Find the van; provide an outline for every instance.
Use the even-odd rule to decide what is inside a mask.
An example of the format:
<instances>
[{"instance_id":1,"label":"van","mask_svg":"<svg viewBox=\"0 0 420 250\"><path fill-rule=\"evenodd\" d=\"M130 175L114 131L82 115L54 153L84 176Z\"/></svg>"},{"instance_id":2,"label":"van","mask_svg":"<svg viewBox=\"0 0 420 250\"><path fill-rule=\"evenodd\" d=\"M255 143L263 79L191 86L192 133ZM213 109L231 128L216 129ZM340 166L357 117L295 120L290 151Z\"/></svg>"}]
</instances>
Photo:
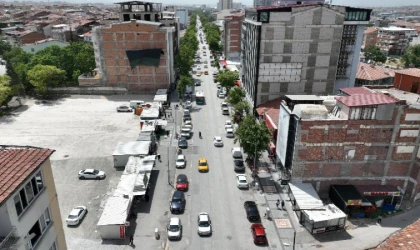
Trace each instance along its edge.
<instances>
[{"instance_id":1,"label":"van","mask_svg":"<svg viewBox=\"0 0 420 250\"><path fill-rule=\"evenodd\" d=\"M138 107L143 105L145 102L141 100L131 100L129 106L130 104L130 107L134 109Z\"/></svg>"}]
</instances>

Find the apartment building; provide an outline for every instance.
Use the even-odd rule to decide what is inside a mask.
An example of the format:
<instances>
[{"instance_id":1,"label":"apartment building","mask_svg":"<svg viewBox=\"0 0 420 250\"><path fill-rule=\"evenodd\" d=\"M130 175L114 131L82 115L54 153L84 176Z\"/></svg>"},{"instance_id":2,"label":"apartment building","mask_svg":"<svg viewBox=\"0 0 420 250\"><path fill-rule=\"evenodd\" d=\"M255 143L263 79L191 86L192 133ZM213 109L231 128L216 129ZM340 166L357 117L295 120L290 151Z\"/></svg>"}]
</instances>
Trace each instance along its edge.
<instances>
[{"instance_id":1,"label":"apartment building","mask_svg":"<svg viewBox=\"0 0 420 250\"><path fill-rule=\"evenodd\" d=\"M231 16L226 16L224 20L224 32L223 34L224 38L222 39L224 43L224 54L227 60L236 61L240 61L241 43L241 25L244 18L244 13L238 13Z\"/></svg>"},{"instance_id":2,"label":"apartment building","mask_svg":"<svg viewBox=\"0 0 420 250\"><path fill-rule=\"evenodd\" d=\"M288 94L334 94L341 88L354 86L364 29L370 18L371 9L361 9L348 7L309 3L284 6L258 7L245 12L245 18L242 24L241 61L241 79L248 103L253 107Z\"/></svg>"},{"instance_id":3,"label":"apartment building","mask_svg":"<svg viewBox=\"0 0 420 250\"><path fill-rule=\"evenodd\" d=\"M413 35L417 33L415 29L407 28L403 28L392 26L391 27L381 28L378 31L377 46L380 47L382 52L387 55L402 55L405 51L409 44Z\"/></svg>"},{"instance_id":4,"label":"apartment building","mask_svg":"<svg viewBox=\"0 0 420 250\"><path fill-rule=\"evenodd\" d=\"M188 25L188 9L184 8L177 8L176 11L176 15L179 19L179 21L181 29L186 29Z\"/></svg>"},{"instance_id":5,"label":"apartment building","mask_svg":"<svg viewBox=\"0 0 420 250\"><path fill-rule=\"evenodd\" d=\"M255 7L268 6L272 6L273 4L273 0L255 0L253 1L253 5L254 9Z\"/></svg>"},{"instance_id":6,"label":"apartment building","mask_svg":"<svg viewBox=\"0 0 420 250\"><path fill-rule=\"evenodd\" d=\"M386 191L403 194L399 199L406 203L411 203L420 197L420 160L419 135L420 123L419 94L400 90L394 84L394 88L377 86L373 87L366 87L343 88L339 96L332 97L318 97L322 103L312 104L314 98L303 95L292 102L283 102L280 107L279 124L276 152L284 177L293 182L300 182L311 183L320 194L327 194L331 185L340 185L371 186L371 190L381 191L384 186L393 186L392 190Z\"/></svg>"},{"instance_id":7,"label":"apartment building","mask_svg":"<svg viewBox=\"0 0 420 250\"><path fill-rule=\"evenodd\" d=\"M94 48L97 71L94 77L90 78L79 78L79 84L89 86L125 87L130 93L156 93L157 89L165 89L175 82L174 58L178 51L179 37L179 24L175 12L163 11L160 3L140 2L120 2L120 23L115 23L108 26L95 27L92 33L92 39Z\"/></svg>"},{"instance_id":8,"label":"apartment building","mask_svg":"<svg viewBox=\"0 0 420 250\"><path fill-rule=\"evenodd\" d=\"M362 48L368 48L368 47L376 45L378 37L378 32L379 28L377 27L368 27L364 32L364 34Z\"/></svg>"},{"instance_id":9,"label":"apartment building","mask_svg":"<svg viewBox=\"0 0 420 250\"><path fill-rule=\"evenodd\" d=\"M232 7L233 1L231 0L219 0L218 5L217 3L218 10L232 9L233 5Z\"/></svg>"},{"instance_id":10,"label":"apartment building","mask_svg":"<svg viewBox=\"0 0 420 250\"><path fill-rule=\"evenodd\" d=\"M33 250L31 249L54 250L67 250L57 195L51 168L50 157L55 150L30 147L3 146L3 144L0 148L0 179L2 180L0 184L0 249Z\"/></svg>"}]
</instances>

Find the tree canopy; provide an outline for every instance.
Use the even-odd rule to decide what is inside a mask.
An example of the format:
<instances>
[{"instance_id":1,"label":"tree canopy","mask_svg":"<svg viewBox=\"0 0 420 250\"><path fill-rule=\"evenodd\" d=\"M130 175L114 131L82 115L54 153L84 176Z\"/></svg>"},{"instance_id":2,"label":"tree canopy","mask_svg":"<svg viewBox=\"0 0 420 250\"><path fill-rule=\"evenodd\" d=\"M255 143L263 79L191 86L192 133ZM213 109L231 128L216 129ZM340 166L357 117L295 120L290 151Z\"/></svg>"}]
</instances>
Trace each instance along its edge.
<instances>
[{"instance_id":1,"label":"tree canopy","mask_svg":"<svg viewBox=\"0 0 420 250\"><path fill-rule=\"evenodd\" d=\"M54 87L60 85L65 79L66 72L54 66L46 65L42 65L38 64L30 70L28 72L28 79L31 84L37 89L38 93L42 96L46 95L49 87Z\"/></svg>"},{"instance_id":2,"label":"tree canopy","mask_svg":"<svg viewBox=\"0 0 420 250\"><path fill-rule=\"evenodd\" d=\"M191 75L181 75L181 76L177 84L177 90L178 96L181 100L183 98L187 88L187 86L191 86L192 88L194 85L194 81Z\"/></svg>"},{"instance_id":3,"label":"tree canopy","mask_svg":"<svg viewBox=\"0 0 420 250\"><path fill-rule=\"evenodd\" d=\"M0 78L0 106L4 106L5 104L7 107L7 102L10 101L12 90L11 86L10 85L10 77L7 75L1 75Z\"/></svg>"},{"instance_id":4,"label":"tree canopy","mask_svg":"<svg viewBox=\"0 0 420 250\"><path fill-rule=\"evenodd\" d=\"M231 88L233 88L235 85L236 80L239 78L238 72L226 70L222 70L224 71L219 72L216 78L217 81L220 82L221 86L226 88L227 92L229 92Z\"/></svg>"},{"instance_id":5,"label":"tree canopy","mask_svg":"<svg viewBox=\"0 0 420 250\"><path fill-rule=\"evenodd\" d=\"M420 68L420 45L416 45L412 46L409 46L406 50L401 59L401 60L404 64L405 67L411 67Z\"/></svg>"},{"instance_id":6,"label":"tree canopy","mask_svg":"<svg viewBox=\"0 0 420 250\"><path fill-rule=\"evenodd\" d=\"M239 87L234 87L229 90L228 95L227 102L233 105L235 105L241 101L245 97L245 93L244 90Z\"/></svg>"},{"instance_id":7,"label":"tree canopy","mask_svg":"<svg viewBox=\"0 0 420 250\"><path fill-rule=\"evenodd\" d=\"M387 56L383 53L379 47L372 45L368 47L364 50L365 61L366 60L368 61L371 60L375 62L379 62L382 63L386 62L387 58Z\"/></svg>"}]
</instances>

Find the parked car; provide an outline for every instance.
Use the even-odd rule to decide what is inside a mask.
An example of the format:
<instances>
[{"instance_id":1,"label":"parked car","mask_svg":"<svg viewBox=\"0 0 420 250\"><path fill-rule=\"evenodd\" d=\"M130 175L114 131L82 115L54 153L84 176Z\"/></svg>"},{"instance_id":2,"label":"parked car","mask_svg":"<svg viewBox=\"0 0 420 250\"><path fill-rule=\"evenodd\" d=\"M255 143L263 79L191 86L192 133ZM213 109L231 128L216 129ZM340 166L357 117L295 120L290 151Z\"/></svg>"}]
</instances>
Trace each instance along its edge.
<instances>
[{"instance_id":1,"label":"parked car","mask_svg":"<svg viewBox=\"0 0 420 250\"><path fill-rule=\"evenodd\" d=\"M198 72L197 71L196 76L201 76L201 72Z\"/></svg>"},{"instance_id":2,"label":"parked car","mask_svg":"<svg viewBox=\"0 0 420 250\"><path fill-rule=\"evenodd\" d=\"M211 221L208 213L204 212L202 212L198 214L198 235L203 236L209 236L212 234L212 230Z\"/></svg>"},{"instance_id":3,"label":"parked car","mask_svg":"<svg viewBox=\"0 0 420 250\"><path fill-rule=\"evenodd\" d=\"M181 137L178 141L178 147L184 149L188 148L188 143L186 138L185 137Z\"/></svg>"},{"instance_id":4,"label":"parked car","mask_svg":"<svg viewBox=\"0 0 420 250\"><path fill-rule=\"evenodd\" d=\"M133 109L131 107L127 106L121 106L117 107L116 111L119 112L133 112Z\"/></svg>"},{"instance_id":5,"label":"parked car","mask_svg":"<svg viewBox=\"0 0 420 250\"><path fill-rule=\"evenodd\" d=\"M190 114L186 114L183 116L183 120L184 122L188 120L192 120L191 115Z\"/></svg>"},{"instance_id":6,"label":"parked car","mask_svg":"<svg viewBox=\"0 0 420 250\"><path fill-rule=\"evenodd\" d=\"M106 176L105 172L94 169L86 169L84 170L80 170L78 174L78 178L81 179L104 179Z\"/></svg>"},{"instance_id":7,"label":"parked car","mask_svg":"<svg viewBox=\"0 0 420 250\"><path fill-rule=\"evenodd\" d=\"M184 194L182 191L175 191L172 197L170 204L170 211L173 213L180 213L184 212L185 208L185 204L186 202Z\"/></svg>"},{"instance_id":8,"label":"parked car","mask_svg":"<svg viewBox=\"0 0 420 250\"><path fill-rule=\"evenodd\" d=\"M233 158L242 158L242 153L241 148L237 147L233 147L235 148L231 148L233 149L231 150Z\"/></svg>"},{"instance_id":9,"label":"parked car","mask_svg":"<svg viewBox=\"0 0 420 250\"><path fill-rule=\"evenodd\" d=\"M208 71L206 71L205 70L204 75L208 75Z\"/></svg>"},{"instance_id":10,"label":"parked car","mask_svg":"<svg viewBox=\"0 0 420 250\"><path fill-rule=\"evenodd\" d=\"M234 162L234 171L239 172L243 172L245 171L245 167L244 162L243 160L235 159Z\"/></svg>"},{"instance_id":11,"label":"parked car","mask_svg":"<svg viewBox=\"0 0 420 250\"><path fill-rule=\"evenodd\" d=\"M234 130L231 128L227 128L226 131L226 137L229 138L234 138Z\"/></svg>"},{"instance_id":12,"label":"parked car","mask_svg":"<svg viewBox=\"0 0 420 250\"><path fill-rule=\"evenodd\" d=\"M245 174L238 174L236 175L237 187L240 189L245 189L249 187L248 184L247 179Z\"/></svg>"},{"instance_id":13,"label":"parked car","mask_svg":"<svg viewBox=\"0 0 420 250\"><path fill-rule=\"evenodd\" d=\"M204 64L204 68L207 69L208 67L207 63L205 66ZM209 73L207 72L206 70L207 74Z\"/></svg>"},{"instance_id":14,"label":"parked car","mask_svg":"<svg viewBox=\"0 0 420 250\"><path fill-rule=\"evenodd\" d=\"M262 224L258 223L256 224L252 224L251 227L251 233L253 237L254 243L254 244L258 244L265 245L268 243L266 236L265 229Z\"/></svg>"},{"instance_id":15,"label":"parked car","mask_svg":"<svg viewBox=\"0 0 420 250\"><path fill-rule=\"evenodd\" d=\"M190 129L186 128L182 128L181 131L181 136L187 138L185 139L189 139L191 136L191 134Z\"/></svg>"},{"instance_id":16,"label":"parked car","mask_svg":"<svg viewBox=\"0 0 420 250\"><path fill-rule=\"evenodd\" d=\"M72 209L68 216L66 220L67 225L70 226L75 226L79 224L86 214L87 213L87 209L86 206L76 206L76 207Z\"/></svg>"},{"instance_id":17,"label":"parked car","mask_svg":"<svg viewBox=\"0 0 420 250\"><path fill-rule=\"evenodd\" d=\"M207 160L204 158L199 158L198 163L198 171L201 172L203 171L208 172L209 170L209 168Z\"/></svg>"},{"instance_id":18,"label":"parked car","mask_svg":"<svg viewBox=\"0 0 420 250\"><path fill-rule=\"evenodd\" d=\"M186 161L185 156L181 154L182 155L178 155L177 157L176 164L176 168L185 168L186 166Z\"/></svg>"},{"instance_id":19,"label":"parked car","mask_svg":"<svg viewBox=\"0 0 420 250\"><path fill-rule=\"evenodd\" d=\"M216 147L223 147L223 142L221 137L219 136L215 136L213 140L215 148Z\"/></svg>"},{"instance_id":20,"label":"parked car","mask_svg":"<svg viewBox=\"0 0 420 250\"><path fill-rule=\"evenodd\" d=\"M259 213L256 203L253 201L245 201L244 203L244 207L246 211L246 213L248 220L252 222L259 221L261 220Z\"/></svg>"},{"instance_id":21,"label":"parked car","mask_svg":"<svg viewBox=\"0 0 420 250\"><path fill-rule=\"evenodd\" d=\"M201 81L199 80L195 80L195 86L201 86Z\"/></svg>"},{"instance_id":22,"label":"parked car","mask_svg":"<svg viewBox=\"0 0 420 250\"><path fill-rule=\"evenodd\" d=\"M225 123L225 129L232 128L233 128L233 125L231 120L226 120Z\"/></svg>"},{"instance_id":23,"label":"parked car","mask_svg":"<svg viewBox=\"0 0 420 250\"><path fill-rule=\"evenodd\" d=\"M182 191L187 191L189 187L189 184L187 176L184 174L180 174L177 176L176 189Z\"/></svg>"},{"instance_id":24,"label":"parked car","mask_svg":"<svg viewBox=\"0 0 420 250\"><path fill-rule=\"evenodd\" d=\"M169 241L170 240L180 240L182 236L182 225L180 219L177 217L171 217L169 220L167 228L167 233Z\"/></svg>"}]
</instances>

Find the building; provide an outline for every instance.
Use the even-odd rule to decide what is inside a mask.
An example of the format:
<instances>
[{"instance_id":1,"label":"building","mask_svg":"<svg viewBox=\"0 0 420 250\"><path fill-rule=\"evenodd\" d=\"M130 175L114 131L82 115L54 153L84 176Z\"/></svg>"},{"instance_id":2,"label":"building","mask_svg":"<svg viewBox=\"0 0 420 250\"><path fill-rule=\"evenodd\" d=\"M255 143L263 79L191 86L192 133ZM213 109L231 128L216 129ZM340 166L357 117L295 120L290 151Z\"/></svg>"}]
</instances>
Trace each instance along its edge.
<instances>
[{"instance_id":1,"label":"building","mask_svg":"<svg viewBox=\"0 0 420 250\"><path fill-rule=\"evenodd\" d=\"M420 94L420 69L416 68L411 68L407 69L395 71L395 75L393 85L394 87L403 91Z\"/></svg>"},{"instance_id":2,"label":"building","mask_svg":"<svg viewBox=\"0 0 420 250\"><path fill-rule=\"evenodd\" d=\"M371 10L339 6L334 6L319 4L302 4L288 6L272 7L259 7L246 11L242 27L241 58L241 78L247 100L253 108L260 104L280 97L286 94L333 94L343 87L352 87L354 84L362 41L364 26L368 24Z\"/></svg>"},{"instance_id":3,"label":"building","mask_svg":"<svg viewBox=\"0 0 420 250\"><path fill-rule=\"evenodd\" d=\"M21 30L14 30L16 31L11 31L5 32L5 38L7 39L8 43L12 45L13 46L20 46L22 45L35 43L35 42L46 39L45 35L39 32L29 30L25 30L19 31Z\"/></svg>"},{"instance_id":4,"label":"building","mask_svg":"<svg viewBox=\"0 0 420 250\"><path fill-rule=\"evenodd\" d=\"M408 226L402 229L401 229L394 234L390 236L378 246L374 249L381 250L392 250L398 248L405 248L410 249L412 245L414 250L420 243L420 221L419 219L414 222Z\"/></svg>"},{"instance_id":5,"label":"building","mask_svg":"<svg viewBox=\"0 0 420 250\"><path fill-rule=\"evenodd\" d=\"M181 29L186 29L188 25L188 9L184 8L177 8L176 13L176 17L178 17Z\"/></svg>"},{"instance_id":6,"label":"building","mask_svg":"<svg viewBox=\"0 0 420 250\"><path fill-rule=\"evenodd\" d=\"M278 6L286 6L290 5L305 4L324 4L325 2L325 0L308 0L304 1L298 0L277 0L276 2L275 0L275 5Z\"/></svg>"},{"instance_id":7,"label":"building","mask_svg":"<svg viewBox=\"0 0 420 250\"><path fill-rule=\"evenodd\" d=\"M407 28L403 28L393 26L385 28L380 28L378 31L378 35L377 46L380 47L382 52L387 55L402 55L405 51L408 46L412 36L416 31L415 29Z\"/></svg>"},{"instance_id":8,"label":"building","mask_svg":"<svg viewBox=\"0 0 420 250\"><path fill-rule=\"evenodd\" d=\"M226 16L224 20L224 34L223 32L224 37L223 42L224 40L224 53L226 60L238 61L240 60L241 44L241 25L244 18L244 13L238 13L231 16Z\"/></svg>"},{"instance_id":9,"label":"building","mask_svg":"<svg viewBox=\"0 0 420 250\"><path fill-rule=\"evenodd\" d=\"M392 201L395 208L398 203L410 204L420 197L419 173L420 167L420 153L419 142L420 115L419 94L388 87L377 86L375 87L358 87L341 89L341 94L333 99L325 99L322 104L309 104L312 100L305 101L306 96L301 96L299 102L283 102L280 107L279 123L276 151L277 159L284 176L292 182L298 182L311 183L320 195L326 195L331 185L356 185L371 186L374 191L382 192L381 186L392 186L393 190L385 190L390 194L395 195L404 194L400 198ZM365 196L370 193L366 191Z\"/></svg>"},{"instance_id":10,"label":"building","mask_svg":"<svg viewBox=\"0 0 420 250\"><path fill-rule=\"evenodd\" d=\"M30 147L3 146L3 144L0 148L0 178L2 181L0 185L0 219L1 223L0 232L0 249L14 249L18 250L33 249L58 249L63 250L67 249L63 229L58 200L51 168L50 157L54 152L54 150Z\"/></svg>"},{"instance_id":11,"label":"building","mask_svg":"<svg viewBox=\"0 0 420 250\"><path fill-rule=\"evenodd\" d=\"M241 2L233 2L232 4L232 8L235 9L242 9L243 7Z\"/></svg>"},{"instance_id":12,"label":"building","mask_svg":"<svg viewBox=\"0 0 420 250\"><path fill-rule=\"evenodd\" d=\"M364 62L359 62L356 78L355 86L358 87L365 85L392 85L393 83L394 76L394 72L392 69L386 68L372 64L362 63Z\"/></svg>"},{"instance_id":13,"label":"building","mask_svg":"<svg viewBox=\"0 0 420 250\"><path fill-rule=\"evenodd\" d=\"M21 46L22 50L28 53L34 54L39 51L51 46L58 46L62 48L67 46L70 44L51 39L47 39L39 41L38 41L32 44L28 44Z\"/></svg>"},{"instance_id":14,"label":"building","mask_svg":"<svg viewBox=\"0 0 420 250\"><path fill-rule=\"evenodd\" d=\"M219 0L217 7L218 7L218 10L232 9L233 6L232 5L233 1L231 0Z\"/></svg>"},{"instance_id":15,"label":"building","mask_svg":"<svg viewBox=\"0 0 420 250\"><path fill-rule=\"evenodd\" d=\"M179 24L174 12L163 12L160 3L138 2L124 2L120 3L120 22L106 26L95 27L92 32L92 38L94 49L97 69L93 76L83 77L79 77L79 84L83 86L92 86L125 87L130 93L155 93L157 89L165 89L175 82L174 58L178 51L179 37Z\"/></svg>"},{"instance_id":16,"label":"building","mask_svg":"<svg viewBox=\"0 0 420 250\"><path fill-rule=\"evenodd\" d=\"M268 6L272 6L273 4L273 0L255 0L253 1L253 5L254 9L256 7Z\"/></svg>"},{"instance_id":17,"label":"building","mask_svg":"<svg viewBox=\"0 0 420 250\"><path fill-rule=\"evenodd\" d=\"M378 32L379 28L377 27L368 27L364 32L364 34L362 48L368 48L368 47L376 45L378 36Z\"/></svg>"}]
</instances>

